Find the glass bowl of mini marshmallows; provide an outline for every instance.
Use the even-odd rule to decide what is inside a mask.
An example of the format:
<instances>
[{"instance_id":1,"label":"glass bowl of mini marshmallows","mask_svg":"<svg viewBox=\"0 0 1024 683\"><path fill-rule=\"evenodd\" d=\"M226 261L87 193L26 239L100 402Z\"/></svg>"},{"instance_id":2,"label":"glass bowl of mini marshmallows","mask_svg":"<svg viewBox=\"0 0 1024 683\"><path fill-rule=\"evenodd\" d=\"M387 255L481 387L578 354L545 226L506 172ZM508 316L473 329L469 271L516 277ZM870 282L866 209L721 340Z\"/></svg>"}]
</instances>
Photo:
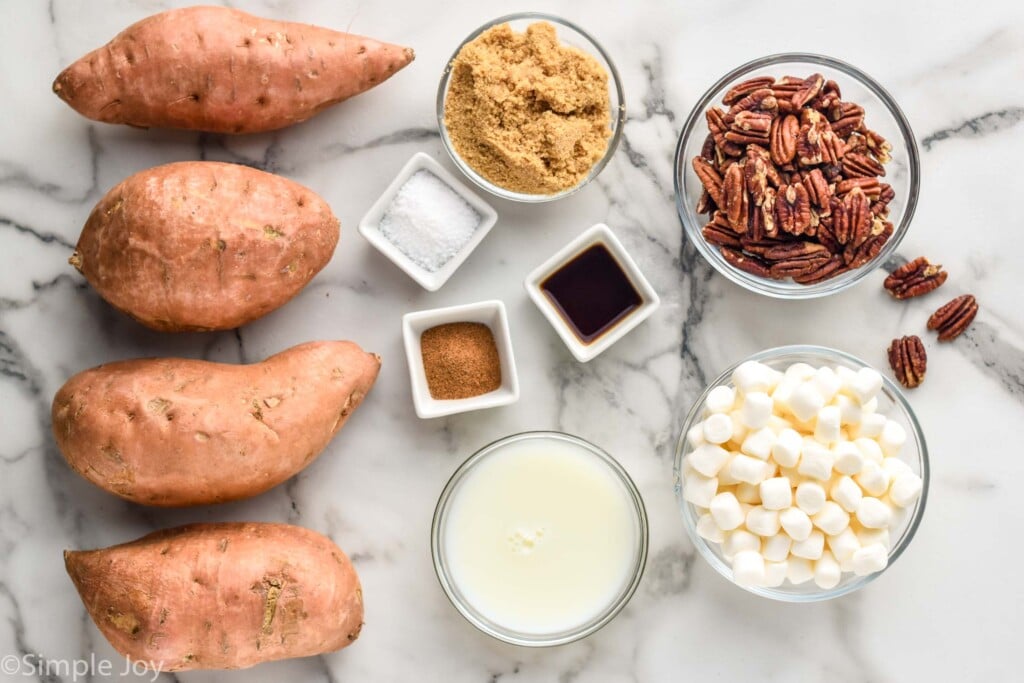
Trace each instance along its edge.
<instances>
[{"instance_id":1,"label":"glass bowl of mini marshmallows","mask_svg":"<svg viewBox=\"0 0 1024 683\"><path fill-rule=\"evenodd\" d=\"M716 571L748 592L780 601L807 602L831 599L856 591L876 578L907 549L920 523L928 496L929 468L926 441L913 411L898 386L862 360L827 347L796 345L765 350L727 369L706 388L684 420L674 459L675 490L688 533L701 555Z\"/></svg>"}]
</instances>

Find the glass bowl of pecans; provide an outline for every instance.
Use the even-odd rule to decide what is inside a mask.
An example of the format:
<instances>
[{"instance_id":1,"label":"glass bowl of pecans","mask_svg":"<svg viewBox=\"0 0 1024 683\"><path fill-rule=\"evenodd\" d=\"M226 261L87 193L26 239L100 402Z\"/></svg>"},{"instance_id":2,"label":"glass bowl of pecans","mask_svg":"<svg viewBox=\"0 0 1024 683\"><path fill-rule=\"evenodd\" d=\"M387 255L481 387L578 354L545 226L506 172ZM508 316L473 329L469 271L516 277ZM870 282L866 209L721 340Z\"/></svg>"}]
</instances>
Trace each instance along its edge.
<instances>
[{"instance_id":1,"label":"glass bowl of pecans","mask_svg":"<svg viewBox=\"0 0 1024 683\"><path fill-rule=\"evenodd\" d=\"M828 296L854 285L891 255L904 237L917 206L920 177L919 151L909 122L890 94L866 73L839 60L815 54L789 53L766 56L738 67L719 79L698 101L684 125L676 151L674 176L677 210L689 240L715 269L734 283L761 294L786 300Z\"/></svg>"}]
</instances>

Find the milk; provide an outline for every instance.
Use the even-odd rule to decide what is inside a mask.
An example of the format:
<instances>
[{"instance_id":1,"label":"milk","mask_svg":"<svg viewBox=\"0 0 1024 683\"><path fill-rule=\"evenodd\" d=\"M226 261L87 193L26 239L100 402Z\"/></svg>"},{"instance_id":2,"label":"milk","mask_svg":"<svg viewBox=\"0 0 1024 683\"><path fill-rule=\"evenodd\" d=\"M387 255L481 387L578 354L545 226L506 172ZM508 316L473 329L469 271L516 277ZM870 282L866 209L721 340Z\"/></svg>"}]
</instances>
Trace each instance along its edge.
<instances>
[{"instance_id":1,"label":"milk","mask_svg":"<svg viewBox=\"0 0 1024 683\"><path fill-rule=\"evenodd\" d=\"M545 436L512 442L485 456L468 471L454 491L443 530L443 550L453 583L468 603L484 617L505 628L527 634L552 634L581 626L613 604L633 578L638 552L637 512L626 486L603 459L577 444Z\"/></svg>"}]
</instances>

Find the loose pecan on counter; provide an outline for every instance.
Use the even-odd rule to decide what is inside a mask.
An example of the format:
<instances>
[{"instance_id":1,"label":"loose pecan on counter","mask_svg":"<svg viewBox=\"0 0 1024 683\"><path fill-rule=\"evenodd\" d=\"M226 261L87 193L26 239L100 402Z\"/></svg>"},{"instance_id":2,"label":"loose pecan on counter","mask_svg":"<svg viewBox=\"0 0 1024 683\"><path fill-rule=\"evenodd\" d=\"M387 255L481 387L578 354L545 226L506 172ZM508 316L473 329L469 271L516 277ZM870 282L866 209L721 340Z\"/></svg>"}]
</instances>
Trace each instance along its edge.
<instances>
[{"instance_id":1,"label":"loose pecan on counter","mask_svg":"<svg viewBox=\"0 0 1024 683\"><path fill-rule=\"evenodd\" d=\"M895 376L902 385L907 388L917 388L923 381L926 373L927 355L921 339L915 335L894 339L888 349L888 359Z\"/></svg>"},{"instance_id":2,"label":"loose pecan on counter","mask_svg":"<svg viewBox=\"0 0 1024 683\"><path fill-rule=\"evenodd\" d=\"M790 278L801 284L817 283L861 266L876 257L895 229L887 219L895 191L882 180L892 147L882 136L864 126L864 109L856 104L842 101L839 85L817 73L806 78L761 76L734 85L723 97L724 109L712 106L705 114L709 131L700 156L693 159L693 168L704 187L697 210L711 218L702 231L706 241L718 247L729 264L750 274L776 279Z\"/></svg>"},{"instance_id":3,"label":"loose pecan on counter","mask_svg":"<svg viewBox=\"0 0 1024 683\"><path fill-rule=\"evenodd\" d=\"M923 295L936 289L946 281L948 274L941 265L931 264L926 257L921 256L895 269L884 281L884 287L895 299L905 299Z\"/></svg>"},{"instance_id":4,"label":"loose pecan on counter","mask_svg":"<svg viewBox=\"0 0 1024 683\"><path fill-rule=\"evenodd\" d=\"M936 310L929 319L927 325L928 329L937 331L939 342L952 341L966 330L973 321L978 311L978 305L973 295L967 294L955 298Z\"/></svg>"}]
</instances>

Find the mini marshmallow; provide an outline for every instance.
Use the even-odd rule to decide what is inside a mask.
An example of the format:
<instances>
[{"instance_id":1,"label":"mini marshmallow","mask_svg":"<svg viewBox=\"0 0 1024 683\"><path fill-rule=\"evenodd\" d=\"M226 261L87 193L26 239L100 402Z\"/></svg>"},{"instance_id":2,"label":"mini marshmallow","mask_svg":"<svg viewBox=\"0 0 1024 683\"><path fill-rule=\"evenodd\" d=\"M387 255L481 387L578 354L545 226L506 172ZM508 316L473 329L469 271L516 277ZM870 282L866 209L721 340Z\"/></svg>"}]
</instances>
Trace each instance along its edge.
<instances>
[{"instance_id":1,"label":"mini marshmallow","mask_svg":"<svg viewBox=\"0 0 1024 683\"><path fill-rule=\"evenodd\" d=\"M740 481L731 475L731 460L734 456L730 453L729 458L719 471L717 475L718 477L720 487L731 486L741 483Z\"/></svg>"},{"instance_id":2,"label":"mini marshmallow","mask_svg":"<svg viewBox=\"0 0 1024 683\"><path fill-rule=\"evenodd\" d=\"M710 513L704 513L699 517L696 527L698 535L707 540L716 543L722 543L725 538L725 533L715 522Z\"/></svg>"},{"instance_id":3,"label":"mini marshmallow","mask_svg":"<svg viewBox=\"0 0 1024 683\"><path fill-rule=\"evenodd\" d=\"M888 420L884 415L872 412L868 413L862 409L861 421L855 432L856 437L865 437L871 439L876 438L880 436L884 427Z\"/></svg>"},{"instance_id":4,"label":"mini marshmallow","mask_svg":"<svg viewBox=\"0 0 1024 683\"><path fill-rule=\"evenodd\" d=\"M883 452L886 456L893 457L898 456L907 438L904 428L896 421L888 420L883 428L878 440L880 446Z\"/></svg>"},{"instance_id":5,"label":"mini marshmallow","mask_svg":"<svg viewBox=\"0 0 1024 683\"><path fill-rule=\"evenodd\" d=\"M766 559L775 562L779 562L783 561L788 557L792 542L792 538L784 533L780 533L765 539L763 543L763 553Z\"/></svg>"},{"instance_id":6,"label":"mini marshmallow","mask_svg":"<svg viewBox=\"0 0 1024 683\"><path fill-rule=\"evenodd\" d=\"M834 370L841 382L841 386L840 391L847 395L853 396L852 386L857 376L857 372L849 367L843 366L835 366Z\"/></svg>"},{"instance_id":7,"label":"mini marshmallow","mask_svg":"<svg viewBox=\"0 0 1024 683\"><path fill-rule=\"evenodd\" d=\"M785 510L781 511L779 517L781 526L792 540L796 542L800 542L806 540L813 530L813 525L809 516L799 508L792 507Z\"/></svg>"},{"instance_id":8,"label":"mini marshmallow","mask_svg":"<svg viewBox=\"0 0 1024 683\"><path fill-rule=\"evenodd\" d=\"M859 403L854 399L844 394L840 394L835 397L834 401L835 405L839 408L841 425L857 425L862 421L863 415L863 410Z\"/></svg>"},{"instance_id":9,"label":"mini marshmallow","mask_svg":"<svg viewBox=\"0 0 1024 683\"><path fill-rule=\"evenodd\" d=\"M733 408L735 404L736 394L735 390L730 386L722 385L716 387L709 392L705 403L706 409L712 413L729 413Z\"/></svg>"},{"instance_id":10,"label":"mini marshmallow","mask_svg":"<svg viewBox=\"0 0 1024 683\"><path fill-rule=\"evenodd\" d=\"M783 510L792 506L792 490L790 480L785 477L774 477L763 481L759 485L759 490L761 503L766 510Z\"/></svg>"},{"instance_id":11,"label":"mini marshmallow","mask_svg":"<svg viewBox=\"0 0 1024 683\"><path fill-rule=\"evenodd\" d=\"M797 487L795 495L796 504L798 508L808 515L816 514L822 507L826 501L826 493L824 489L820 484L813 482L802 482Z\"/></svg>"},{"instance_id":12,"label":"mini marshmallow","mask_svg":"<svg viewBox=\"0 0 1024 683\"><path fill-rule=\"evenodd\" d=\"M801 435L793 429L788 428L781 431L772 447L772 456L778 465L785 467L795 467L800 459L803 440Z\"/></svg>"},{"instance_id":13,"label":"mini marshmallow","mask_svg":"<svg viewBox=\"0 0 1024 683\"><path fill-rule=\"evenodd\" d=\"M862 471L854 476L855 481L859 484L866 494L878 497L884 495L888 489L890 482L889 476L878 463L872 460L865 461Z\"/></svg>"},{"instance_id":14,"label":"mini marshmallow","mask_svg":"<svg viewBox=\"0 0 1024 683\"><path fill-rule=\"evenodd\" d=\"M706 443L697 448L687 456L694 470L707 477L711 477L716 476L723 467L730 460L730 453L721 447L716 445Z\"/></svg>"},{"instance_id":15,"label":"mini marshmallow","mask_svg":"<svg viewBox=\"0 0 1024 683\"><path fill-rule=\"evenodd\" d=\"M893 503L901 507L907 507L911 505L918 499L922 492L923 486L922 478L911 472L900 474L893 480L889 493L889 497Z\"/></svg>"},{"instance_id":16,"label":"mini marshmallow","mask_svg":"<svg viewBox=\"0 0 1024 683\"><path fill-rule=\"evenodd\" d=\"M740 449L742 453L763 460L767 461L771 454L772 447L777 439L776 433L768 427L763 428L750 432L743 441Z\"/></svg>"},{"instance_id":17,"label":"mini marshmallow","mask_svg":"<svg viewBox=\"0 0 1024 683\"><path fill-rule=\"evenodd\" d=\"M813 529L807 537L807 538L801 541L794 541L791 547L791 555L810 560L816 560L821 557L824 547L824 535L819 529Z\"/></svg>"},{"instance_id":18,"label":"mini marshmallow","mask_svg":"<svg viewBox=\"0 0 1024 683\"><path fill-rule=\"evenodd\" d=\"M834 588L840 581L842 572L838 562L830 551L824 550L821 555L814 564L814 581L819 588L827 590Z\"/></svg>"},{"instance_id":19,"label":"mini marshmallow","mask_svg":"<svg viewBox=\"0 0 1024 683\"><path fill-rule=\"evenodd\" d=\"M761 504L761 500L759 490L759 485L742 482L736 486L735 495L740 502L745 504L756 505Z\"/></svg>"},{"instance_id":20,"label":"mini marshmallow","mask_svg":"<svg viewBox=\"0 0 1024 683\"><path fill-rule=\"evenodd\" d=\"M792 424L784 418L774 413L769 419L767 426L770 429L777 435L787 428L791 428Z\"/></svg>"},{"instance_id":21,"label":"mini marshmallow","mask_svg":"<svg viewBox=\"0 0 1024 683\"><path fill-rule=\"evenodd\" d=\"M743 422L740 409L734 409L729 415L732 425L732 440L741 443L745 438L749 431L749 429Z\"/></svg>"},{"instance_id":22,"label":"mini marshmallow","mask_svg":"<svg viewBox=\"0 0 1024 683\"><path fill-rule=\"evenodd\" d=\"M831 450L810 437L804 437L802 445L802 455L798 468L798 472L805 477L826 481L831 477L835 457Z\"/></svg>"},{"instance_id":23,"label":"mini marshmallow","mask_svg":"<svg viewBox=\"0 0 1024 683\"><path fill-rule=\"evenodd\" d=\"M773 384L773 371L768 366L756 361L746 361L737 367L732 373L732 382L738 390L745 394L753 392L767 392Z\"/></svg>"},{"instance_id":24,"label":"mini marshmallow","mask_svg":"<svg viewBox=\"0 0 1024 683\"><path fill-rule=\"evenodd\" d=\"M887 549L890 547L890 533L888 528L872 529L862 527L855 532L859 544L863 547L875 544L880 544Z\"/></svg>"},{"instance_id":25,"label":"mini marshmallow","mask_svg":"<svg viewBox=\"0 0 1024 683\"><path fill-rule=\"evenodd\" d=\"M879 372L871 368L861 368L857 373L856 377L852 383L850 388L862 406L872 399L880 390L883 384L883 378Z\"/></svg>"},{"instance_id":26,"label":"mini marshmallow","mask_svg":"<svg viewBox=\"0 0 1024 683\"><path fill-rule=\"evenodd\" d=\"M881 463L884 457L882 450L877 441L872 438L860 437L853 441L854 445L860 450L866 461L869 460L879 464Z\"/></svg>"},{"instance_id":27,"label":"mini marshmallow","mask_svg":"<svg viewBox=\"0 0 1024 683\"><path fill-rule=\"evenodd\" d=\"M744 520L744 514L738 500L734 494L730 492L715 494L710 503L709 508L710 512L719 528L727 531L735 529L743 524Z\"/></svg>"},{"instance_id":28,"label":"mini marshmallow","mask_svg":"<svg viewBox=\"0 0 1024 683\"><path fill-rule=\"evenodd\" d=\"M807 421L816 416L821 408L825 406L825 401L821 394L813 382L804 382L797 387L793 392L790 398L789 406L791 411L798 420L803 421Z\"/></svg>"},{"instance_id":29,"label":"mini marshmallow","mask_svg":"<svg viewBox=\"0 0 1024 683\"><path fill-rule=\"evenodd\" d=\"M840 533L836 535L827 536L826 541L829 548L836 559L841 562L850 557L861 547L856 535L851 528L848 527Z\"/></svg>"},{"instance_id":30,"label":"mini marshmallow","mask_svg":"<svg viewBox=\"0 0 1024 683\"><path fill-rule=\"evenodd\" d=\"M820 409L817 414L817 419L814 432L814 438L818 441L824 443L833 443L839 440L841 422L840 409L836 406L829 405Z\"/></svg>"},{"instance_id":31,"label":"mini marshmallow","mask_svg":"<svg viewBox=\"0 0 1024 683\"><path fill-rule=\"evenodd\" d=\"M886 548L880 544L873 544L862 547L853 554L852 559L853 571L859 576L865 576L882 570L887 566L888 560L888 552Z\"/></svg>"},{"instance_id":32,"label":"mini marshmallow","mask_svg":"<svg viewBox=\"0 0 1024 683\"><path fill-rule=\"evenodd\" d=\"M814 367L806 363L794 363L788 367L784 373L784 378L791 378L797 381L801 382L809 380L815 376L817 371Z\"/></svg>"},{"instance_id":33,"label":"mini marshmallow","mask_svg":"<svg viewBox=\"0 0 1024 683\"><path fill-rule=\"evenodd\" d=\"M876 413L878 406L878 397L876 396L870 400L862 405L862 412L865 414L872 414Z\"/></svg>"},{"instance_id":34,"label":"mini marshmallow","mask_svg":"<svg viewBox=\"0 0 1024 683\"><path fill-rule=\"evenodd\" d=\"M892 509L885 503L877 498L867 496L863 498L858 506L856 513L857 519L863 527L875 529L884 528L888 527L891 521L892 515Z\"/></svg>"},{"instance_id":35,"label":"mini marshmallow","mask_svg":"<svg viewBox=\"0 0 1024 683\"><path fill-rule=\"evenodd\" d=\"M760 538L742 528L731 532L727 532L722 547L725 554L734 557L740 552L749 551L759 552L761 544Z\"/></svg>"},{"instance_id":36,"label":"mini marshmallow","mask_svg":"<svg viewBox=\"0 0 1024 683\"><path fill-rule=\"evenodd\" d=\"M882 460L881 467L889 475L891 480L895 480L900 475L914 472L907 463L900 459L895 457L889 457Z\"/></svg>"},{"instance_id":37,"label":"mini marshmallow","mask_svg":"<svg viewBox=\"0 0 1024 683\"><path fill-rule=\"evenodd\" d=\"M848 512L841 507L838 503L831 501L826 501L819 512L812 517L813 524L823 532L828 535L836 535L848 528L850 520L850 516Z\"/></svg>"},{"instance_id":38,"label":"mini marshmallow","mask_svg":"<svg viewBox=\"0 0 1024 683\"><path fill-rule=\"evenodd\" d=\"M718 479L714 477L708 478L696 472L692 472L684 478L683 495L684 500L702 508L708 508L718 489L719 484Z\"/></svg>"},{"instance_id":39,"label":"mini marshmallow","mask_svg":"<svg viewBox=\"0 0 1024 683\"><path fill-rule=\"evenodd\" d=\"M788 569L788 563L784 560L780 561L765 561L765 578L762 585L765 587L778 587L785 581Z\"/></svg>"},{"instance_id":40,"label":"mini marshmallow","mask_svg":"<svg viewBox=\"0 0 1024 683\"><path fill-rule=\"evenodd\" d=\"M720 414L716 413L708 417L703 423L703 434L704 438L708 443L715 444L721 444L730 440L733 435L733 426L732 421L728 415Z\"/></svg>"},{"instance_id":41,"label":"mini marshmallow","mask_svg":"<svg viewBox=\"0 0 1024 683\"><path fill-rule=\"evenodd\" d=\"M817 370L812 380L821 394L826 403L830 403L842 387L842 381L833 369L826 366L817 369Z\"/></svg>"},{"instance_id":42,"label":"mini marshmallow","mask_svg":"<svg viewBox=\"0 0 1024 683\"><path fill-rule=\"evenodd\" d=\"M793 391L802 383L802 380L798 380L794 378L786 377L774 388L770 395L772 397L774 406L776 411L786 411L790 410L790 403Z\"/></svg>"},{"instance_id":43,"label":"mini marshmallow","mask_svg":"<svg viewBox=\"0 0 1024 683\"><path fill-rule=\"evenodd\" d=\"M836 482L832 484L830 491L831 498L847 512L851 514L855 513L863 497L862 489L858 485L850 476L844 476L839 478Z\"/></svg>"},{"instance_id":44,"label":"mini marshmallow","mask_svg":"<svg viewBox=\"0 0 1024 683\"><path fill-rule=\"evenodd\" d=\"M848 441L840 441L833 449L835 460L833 467L835 471L845 475L855 475L861 471L865 458L861 450L855 443Z\"/></svg>"},{"instance_id":45,"label":"mini marshmallow","mask_svg":"<svg viewBox=\"0 0 1024 683\"><path fill-rule=\"evenodd\" d=\"M791 556L787 561L787 573L786 577L793 585L799 585L812 579L814 575L814 571L813 564L808 560L803 558Z\"/></svg>"},{"instance_id":46,"label":"mini marshmallow","mask_svg":"<svg viewBox=\"0 0 1024 683\"><path fill-rule=\"evenodd\" d=\"M775 469L774 465L762 460L741 454L736 454L729 463L730 470L730 474L741 482L752 484L758 484L772 475Z\"/></svg>"},{"instance_id":47,"label":"mini marshmallow","mask_svg":"<svg viewBox=\"0 0 1024 683\"><path fill-rule=\"evenodd\" d=\"M773 537L780 531L779 512L776 510L770 510L766 509L762 506L754 506L748 512L746 518L746 527L750 532L762 537Z\"/></svg>"},{"instance_id":48,"label":"mini marshmallow","mask_svg":"<svg viewBox=\"0 0 1024 683\"><path fill-rule=\"evenodd\" d=\"M705 443L706 443L703 434L703 422L699 422L689 429L686 435L687 442L692 448L696 448Z\"/></svg>"},{"instance_id":49,"label":"mini marshmallow","mask_svg":"<svg viewBox=\"0 0 1024 683\"><path fill-rule=\"evenodd\" d=\"M773 412L773 400L768 394L760 391L755 391L745 395L743 403L741 407L740 415L742 423L750 429L759 429L766 426Z\"/></svg>"},{"instance_id":50,"label":"mini marshmallow","mask_svg":"<svg viewBox=\"0 0 1024 683\"><path fill-rule=\"evenodd\" d=\"M733 580L740 586L762 586L765 582L766 576L764 558L758 551L746 550L735 554L732 563Z\"/></svg>"}]
</instances>

